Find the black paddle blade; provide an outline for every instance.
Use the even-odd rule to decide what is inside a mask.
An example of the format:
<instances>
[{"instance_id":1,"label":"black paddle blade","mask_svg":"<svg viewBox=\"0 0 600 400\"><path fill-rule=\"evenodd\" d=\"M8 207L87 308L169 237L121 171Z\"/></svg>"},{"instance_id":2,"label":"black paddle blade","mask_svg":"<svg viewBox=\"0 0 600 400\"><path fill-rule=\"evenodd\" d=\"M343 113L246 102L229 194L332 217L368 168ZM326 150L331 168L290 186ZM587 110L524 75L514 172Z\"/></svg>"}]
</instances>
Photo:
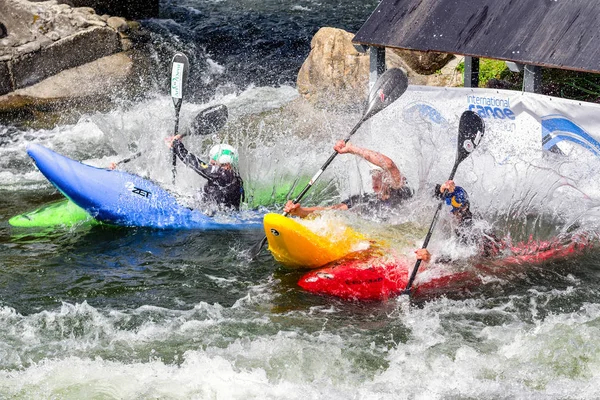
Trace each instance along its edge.
<instances>
[{"instance_id":1,"label":"black paddle blade","mask_svg":"<svg viewBox=\"0 0 600 400\"><path fill-rule=\"evenodd\" d=\"M171 96L173 100L175 107L181 104L186 86L188 76L189 68L189 63L188 59L185 55L181 53L177 53L173 58L171 65Z\"/></svg>"},{"instance_id":2,"label":"black paddle blade","mask_svg":"<svg viewBox=\"0 0 600 400\"><path fill-rule=\"evenodd\" d=\"M228 119L228 110L226 106L221 104L218 104L202 110L195 118L191 127L191 133L194 135L209 135L218 132L226 123Z\"/></svg>"},{"instance_id":3,"label":"black paddle blade","mask_svg":"<svg viewBox=\"0 0 600 400\"><path fill-rule=\"evenodd\" d=\"M362 120L365 121L371 117L384 109L400 97L406 90L408 86L408 80L406 74L401 70L397 68L393 68L384 72L375 83L370 92L367 107Z\"/></svg>"},{"instance_id":4,"label":"black paddle blade","mask_svg":"<svg viewBox=\"0 0 600 400\"><path fill-rule=\"evenodd\" d=\"M485 132L485 126L483 121L477 113L467 110L461 116L459 126L458 144L456 162L457 164L461 162L471 154L479 144Z\"/></svg>"},{"instance_id":5,"label":"black paddle blade","mask_svg":"<svg viewBox=\"0 0 600 400\"><path fill-rule=\"evenodd\" d=\"M251 260L254 260L260 253L262 249L267 242L267 236L264 236L262 240L253 246L249 251L249 256Z\"/></svg>"}]
</instances>

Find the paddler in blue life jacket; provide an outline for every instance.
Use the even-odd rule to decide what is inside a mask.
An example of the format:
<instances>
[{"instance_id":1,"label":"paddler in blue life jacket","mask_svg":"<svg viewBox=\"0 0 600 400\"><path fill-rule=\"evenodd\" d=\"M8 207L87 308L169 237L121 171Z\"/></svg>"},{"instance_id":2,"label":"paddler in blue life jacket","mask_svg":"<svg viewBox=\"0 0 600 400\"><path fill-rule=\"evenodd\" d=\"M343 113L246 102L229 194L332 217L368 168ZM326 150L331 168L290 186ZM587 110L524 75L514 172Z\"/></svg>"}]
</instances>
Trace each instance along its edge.
<instances>
[{"instance_id":1,"label":"paddler in blue life jacket","mask_svg":"<svg viewBox=\"0 0 600 400\"><path fill-rule=\"evenodd\" d=\"M244 194L243 181L239 174L237 169L238 163L238 157L237 150L233 147L227 144L217 144L210 149L208 163L201 160L196 156L188 151L180 140L182 135L175 135L165 139L167 146L173 149L178 158L200 175L208 181L203 188L202 201L212 203L222 209L228 209L239 210L240 203L244 201Z\"/></svg>"},{"instance_id":2,"label":"paddler in blue life jacket","mask_svg":"<svg viewBox=\"0 0 600 400\"><path fill-rule=\"evenodd\" d=\"M451 212L455 219L456 223L455 233L458 237L460 242L467 245L477 245L480 251L480 255L484 257L491 257L497 255L504 246L501 240L490 232L474 229L473 224L473 215L470 209L470 203L468 193L461 187L455 185L454 181L448 180L442 185L436 185L434 194L437 198L442 200L451 208ZM415 251L417 258L427 262L431 260L431 255L427 249L419 249Z\"/></svg>"},{"instance_id":3,"label":"paddler in blue life jacket","mask_svg":"<svg viewBox=\"0 0 600 400\"><path fill-rule=\"evenodd\" d=\"M355 208L365 213L373 213L380 216L387 215L404 201L412 197L413 193L412 189L407 185L406 180L394 162L388 157L378 152L357 146L340 139L334 146L334 150L340 154L354 154L369 162L373 193L367 193L352 196L338 204L326 207L303 207L298 203L294 204L293 201L288 201L282 210L288 214L301 217L305 217L315 212L329 209L344 210Z\"/></svg>"}]
</instances>

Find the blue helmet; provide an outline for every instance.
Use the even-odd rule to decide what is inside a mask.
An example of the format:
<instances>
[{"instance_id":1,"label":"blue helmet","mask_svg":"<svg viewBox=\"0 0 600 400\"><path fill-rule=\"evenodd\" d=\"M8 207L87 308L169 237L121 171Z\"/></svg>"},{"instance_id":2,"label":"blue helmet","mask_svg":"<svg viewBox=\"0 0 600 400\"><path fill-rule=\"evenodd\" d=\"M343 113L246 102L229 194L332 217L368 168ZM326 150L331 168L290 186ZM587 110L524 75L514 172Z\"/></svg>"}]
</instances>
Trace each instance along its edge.
<instances>
[{"instance_id":1,"label":"blue helmet","mask_svg":"<svg viewBox=\"0 0 600 400\"><path fill-rule=\"evenodd\" d=\"M451 212L455 213L462 208L469 207L469 200L467 192L461 187L456 186L454 192L447 195L446 200L446 204L452 206Z\"/></svg>"}]
</instances>

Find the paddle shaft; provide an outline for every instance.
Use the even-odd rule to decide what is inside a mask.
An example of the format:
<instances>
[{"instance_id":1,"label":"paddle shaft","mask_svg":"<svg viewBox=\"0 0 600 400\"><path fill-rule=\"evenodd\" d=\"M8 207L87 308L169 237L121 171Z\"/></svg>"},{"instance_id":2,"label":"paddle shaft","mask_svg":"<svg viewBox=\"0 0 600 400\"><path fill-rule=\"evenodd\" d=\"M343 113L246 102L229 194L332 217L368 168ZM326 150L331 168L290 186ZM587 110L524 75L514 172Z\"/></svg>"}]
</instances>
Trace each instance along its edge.
<instances>
[{"instance_id":1,"label":"paddle shaft","mask_svg":"<svg viewBox=\"0 0 600 400\"><path fill-rule=\"evenodd\" d=\"M138 151L138 152L126 158L115 163L117 165L124 164L134 160L140 157L143 153L140 151ZM182 139L188 135L187 133L182 133L180 139Z\"/></svg>"},{"instance_id":2,"label":"paddle shaft","mask_svg":"<svg viewBox=\"0 0 600 400\"><path fill-rule=\"evenodd\" d=\"M304 196L326 169L339 153L335 150L328 159L319 170L311 179L309 182L296 198L293 201L294 204L297 204ZM346 143L350 140L351 136L355 133L365 120L366 119L361 119L358 124L356 124L354 128L344 140L344 143ZM285 212L284 215L288 215Z\"/></svg>"},{"instance_id":3,"label":"paddle shaft","mask_svg":"<svg viewBox=\"0 0 600 400\"><path fill-rule=\"evenodd\" d=\"M179 123L179 116L182 103L182 99L179 99L176 104L175 107L175 113L176 115L175 120L174 135L178 135ZM174 148L173 150L172 148L172 179L173 183L175 183L176 173L177 155Z\"/></svg>"},{"instance_id":4,"label":"paddle shaft","mask_svg":"<svg viewBox=\"0 0 600 400\"><path fill-rule=\"evenodd\" d=\"M189 68L189 62L187 57L181 53L177 53L173 58L171 65L171 95L175 108L175 126L173 135L177 135L179 126L179 116L185 91ZM175 183L176 173L177 156L173 148L172 153L172 178L173 184Z\"/></svg>"},{"instance_id":5,"label":"paddle shaft","mask_svg":"<svg viewBox=\"0 0 600 400\"><path fill-rule=\"evenodd\" d=\"M191 129L180 135L180 140L189 135L209 135L219 130L226 124L228 115L227 107L221 104L209 107L201 111L196 117ZM140 151L127 158L115 163L117 165L127 163L141 156L142 152ZM179 117L176 121L175 131L178 132L178 125ZM175 109L178 116L179 114L179 110Z\"/></svg>"},{"instance_id":6,"label":"paddle shaft","mask_svg":"<svg viewBox=\"0 0 600 400\"><path fill-rule=\"evenodd\" d=\"M444 199L447 193L447 188L443 193L442 197L442 201L440 201L437 208L432 221L428 232L422 246L422 249L426 249L432 236L433 231L437 222L438 216L444 202ZM401 293L406 294L410 294L410 289L416 277L416 275L421 264L422 260L418 259L411 273L410 277L408 281L405 290ZM448 180L453 180L454 177L461 160L457 159Z\"/></svg>"},{"instance_id":7,"label":"paddle shaft","mask_svg":"<svg viewBox=\"0 0 600 400\"><path fill-rule=\"evenodd\" d=\"M129 162L140 157L142 154L142 152L140 151L126 158L115 163L117 165L124 164Z\"/></svg>"}]
</instances>

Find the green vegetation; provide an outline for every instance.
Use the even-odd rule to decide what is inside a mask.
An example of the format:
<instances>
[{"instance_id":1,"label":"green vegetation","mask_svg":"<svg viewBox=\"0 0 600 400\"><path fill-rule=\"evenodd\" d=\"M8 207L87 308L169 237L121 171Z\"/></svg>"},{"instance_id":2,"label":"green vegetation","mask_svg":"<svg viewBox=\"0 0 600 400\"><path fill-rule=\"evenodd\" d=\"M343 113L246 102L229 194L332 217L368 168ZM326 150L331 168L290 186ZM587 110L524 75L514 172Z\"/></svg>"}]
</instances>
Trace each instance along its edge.
<instances>
[{"instance_id":1,"label":"green vegetation","mask_svg":"<svg viewBox=\"0 0 600 400\"><path fill-rule=\"evenodd\" d=\"M583 101L600 103L600 75L598 74L580 72L555 69L543 69L542 78L542 93L547 95Z\"/></svg>"},{"instance_id":2,"label":"green vegetation","mask_svg":"<svg viewBox=\"0 0 600 400\"><path fill-rule=\"evenodd\" d=\"M492 79L504 79L512 74L506 65L504 61L488 59L480 59L479 68L479 87L485 87L488 81ZM464 73L464 62L459 63L456 68L456 69L462 73Z\"/></svg>"}]
</instances>

